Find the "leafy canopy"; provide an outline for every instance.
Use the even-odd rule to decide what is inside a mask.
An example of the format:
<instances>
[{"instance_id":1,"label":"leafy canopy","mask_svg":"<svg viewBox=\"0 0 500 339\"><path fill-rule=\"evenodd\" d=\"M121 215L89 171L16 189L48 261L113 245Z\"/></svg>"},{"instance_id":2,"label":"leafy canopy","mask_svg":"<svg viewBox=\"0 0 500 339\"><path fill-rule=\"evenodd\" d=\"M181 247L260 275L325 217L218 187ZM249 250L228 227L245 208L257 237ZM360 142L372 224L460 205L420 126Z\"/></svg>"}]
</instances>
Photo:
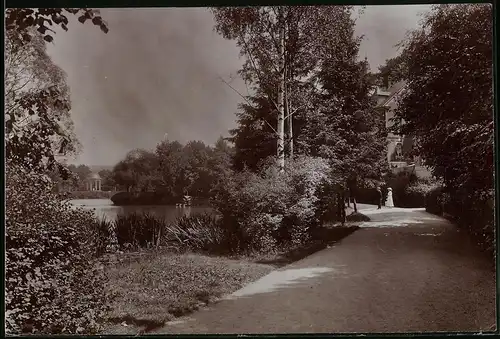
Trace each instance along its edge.
<instances>
[{"instance_id":1,"label":"leafy canopy","mask_svg":"<svg viewBox=\"0 0 500 339\"><path fill-rule=\"evenodd\" d=\"M413 32L410 40L405 44L403 53L407 66L408 87L400 102L396 112L394 129L398 133L416 137L417 142L415 146L437 177L443 178L448 186L467 195L479 191L484 192L483 199L491 195L493 186L493 128L492 27L492 14L491 5L483 4L435 6L425 19L421 28Z\"/></svg>"}]
</instances>

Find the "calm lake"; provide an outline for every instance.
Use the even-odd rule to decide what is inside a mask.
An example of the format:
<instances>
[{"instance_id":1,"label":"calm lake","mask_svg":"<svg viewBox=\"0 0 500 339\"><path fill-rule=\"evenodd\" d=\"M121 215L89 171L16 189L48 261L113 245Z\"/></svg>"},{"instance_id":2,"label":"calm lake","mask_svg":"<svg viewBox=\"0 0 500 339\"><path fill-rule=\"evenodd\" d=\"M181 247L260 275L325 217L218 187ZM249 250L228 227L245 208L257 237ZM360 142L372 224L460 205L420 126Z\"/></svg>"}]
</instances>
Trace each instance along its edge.
<instances>
[{"instance_id":1,"label":"calm lake","mask_svg":"<svg viewBox=\"0 0 500 339\"><path fill-rule=\"evenodd\" d=\"M136 212L146 212L163 217L167 220L174 220L179 217L186 215L191 215L200 214L204 212L211 212L211 208L207 207L188 207L164 206L117 206L113 205L112 201L108 199L77 199L71 201L72 204L78 207L86 209L93 209L99 218L106 218L109 220L115 220L118 215L123 214L128 214Z\"/></svg>"}]
</instances>

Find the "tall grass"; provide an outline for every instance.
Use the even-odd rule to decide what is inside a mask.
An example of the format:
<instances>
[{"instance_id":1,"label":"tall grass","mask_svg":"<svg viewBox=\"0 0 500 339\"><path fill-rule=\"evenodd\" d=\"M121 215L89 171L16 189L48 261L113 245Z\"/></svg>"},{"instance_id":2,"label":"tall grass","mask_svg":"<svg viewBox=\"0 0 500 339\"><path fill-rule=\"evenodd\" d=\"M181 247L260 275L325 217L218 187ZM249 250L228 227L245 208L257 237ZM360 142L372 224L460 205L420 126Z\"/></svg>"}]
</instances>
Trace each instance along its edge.
<instances>
[{"instance_id":1,"label":"tall grass","mask_svg":"<svg viewBox=\"0 0 500 339\"><path fill-rule=\"evenodd\" d=\"M119 215L113 223L114 230L118 246L123 249L135 249L157 247L163 247L174 248L179 251L184 251L186 250L221 254L229 250L228 233L222 226L217 217L209 213L205 213L192 216L184 216L170 222L161 217L146 212L144 213L134 213L126 215ZM103 221L101 226L102 230L109 229L109 222Z\"/></svg>"},{"instance_id":2,"label":"tall grass","mask_svg":"<svg viewBox=\"0 0 500 339\"><path fill-rule=\"evenodd\" d=\"M123 215L119 215L115 221L115 229L118 245L121 247L144 248L154 246L159 246L162 232L165 228L166 222L164 219L149 213L132 213L134 214Z\"/></svg>"},{"instance_id":3,"label":"tall grass","mask_svg":"<svg viewBox=\"0 0 500 339\"><path fill-rule=\"evenodd\" d=\"M204 252L219 253L229 250L226 234L227 234L216 217L208 212L203 214L192 216L184 216L179 218L174 222L166 225L164 232L164 240L166 244L176 244L180 247Z\"/></svg>"}]
</instances>

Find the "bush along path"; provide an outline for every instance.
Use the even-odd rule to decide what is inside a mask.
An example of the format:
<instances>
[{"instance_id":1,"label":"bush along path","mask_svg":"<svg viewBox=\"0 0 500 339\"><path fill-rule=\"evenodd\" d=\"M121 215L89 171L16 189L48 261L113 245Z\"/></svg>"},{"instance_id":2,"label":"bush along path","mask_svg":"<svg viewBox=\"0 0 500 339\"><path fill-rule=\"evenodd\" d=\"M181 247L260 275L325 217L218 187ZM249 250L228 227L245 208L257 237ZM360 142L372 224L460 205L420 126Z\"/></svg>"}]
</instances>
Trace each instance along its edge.
<instances>
[{"instance_id":1,"label":"bush along path","mask_svg":"<svg viewBox=\"0 0 500 339\"><path fill-rule=\"evenodd\" d=\"M359 229L341 242L273 272L229 296L214 306L157 329L153 333L247 333L378 332L456 331L490 331L495 329L495 273L491 264L466 234L444 219L427 213L422 209L385 208L378 210L374 207L364 205L359 209L373 221L359 222Z\"/></svg>"}]
</instances>

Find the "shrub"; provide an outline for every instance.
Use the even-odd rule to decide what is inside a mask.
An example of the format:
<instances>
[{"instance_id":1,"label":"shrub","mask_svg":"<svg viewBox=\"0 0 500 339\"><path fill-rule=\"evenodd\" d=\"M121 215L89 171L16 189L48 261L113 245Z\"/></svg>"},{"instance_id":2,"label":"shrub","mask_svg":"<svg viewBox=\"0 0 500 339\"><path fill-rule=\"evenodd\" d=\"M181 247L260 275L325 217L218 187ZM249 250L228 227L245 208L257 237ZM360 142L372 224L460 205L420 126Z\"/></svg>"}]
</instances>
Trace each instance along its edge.
<instances>
[{"instance_id":1,"label":"shrub","mask_svg":"<svg viewBox=\"0 0 500 339\"><path fill-rule=\"evenodd\" d=\"M417 182L406 187L400 200L400 207L417 208L426 207L426 198L427 194L437 187L437 183L431 181L425 180L418 180Z\"/></svg>"},{"instance_id":2,"label":"shrub","mask_svg":"<svg viewBox=\"0 0 500 339\"><path fill-rule=\"evenodd\" d=\"M361 186L363 187L358 187L356 190L356 203L370 204L377 205L378 203L379 196L376 187L369 187ZM383 200L384 202L386 197L386 193L384 190L383 192L384 196L383 195Z\"/></svg>"},{"instance_id":3,"label":"shrub","mask_svg":"<svg viewBox=\"0 0 500 339\"><path fill-rule=\"evenodd\" d=\"M289 162L284 172L280 172L274 164L274 159L263 165L259 173L254 173L247 171L232 174L215 189L215 197L212 203L221 216L221 221L226 229L230 230L235 236L239 250L257 250L265 252L274 250L280 243L289 242L297 244L307 241L311 230L320 223L323 213L321 195L322 189L329 181L328 175L330 168L325 160L319 158L299 157Z\"/></svg>"},{"instance_id":4,"label":"shrub","mask_svg":"<svg viewBox=\"0 0 500 339\"><path fill-rule=\"evenodd\" d=\"M425 208L427 212L438 215L442 215L444 211L443 210L443 206L441 202L443 193L442 191L442 187L435 187L435 188L429 191L426 195Z\"/></svg>"},{"instance_id":5,"label":"shrub","mask_svg":"<svg viewBox=\"0 0 500 339\"><path fill-rule=\"evenodd\" d=\"M384 201L385 201L387 194L387 189L388 187L392 188L394 206L399 207L409 207L406 198L407 193L406 191L408 187L416 181L416 177L412 175L405 172L400 172L396 174L390 173L389 175L385 180L385 184L383 185ZM415 207L414 205L410 207Z\"/></svg>"},{"instance_id":6,"label":"shrub","mask_svg":"<svg viewBox=\"0 0 500 339\"><path fill-rule=\"evenodd\" d=\"M386 202L387 194L387 188L391 186L393 193L393 197L394 207L410 208L425 207L426 194L438 184L433 180L418 178L413 174L408 174L404 172L401 172L397 174L391 174L384 179L386 183L380 183L383 195L382 200ZM357 202L369 204L378 204L378 194L376 190L376 185L367 185L357 188Z\"/></svg>"},{"instance_id":7,"label":"shrub","mask_svg":"<svg viewBox=\"0 0 500 339\"><path fill-rule=\"evenodd\" d=\"M361 213L357 212L353 212L353 213L347 216L347 220L351 222L364 222L372 220L367 216Z\"/></svg>"},{"instance_id":8,"label":"shrub","mask_svg":"<svg viewBox=\"0 0 500 339\"><path fill-rule=\"evenodd\" d=\"M473 192L467 196L463 193L450 190L446 190L448 194L444 194L444 213L450 216L458 226L467 230L483 249L490 251L494 254L495 244L494 205L494 191L493 188L488 191L484 192L479 191Z\"/></svg>"},{"instance_id":9,"label":"shrub","mask_svg":"<svg viewBox=\"0 0 500 339\"><path fill-rule=\"evenodd\" d=\"M267 176L260 176L251 172L245 171L240 173L236 173L221 184L213 202L216 209L222 216L221 221L227 231L233 234L231 246L233 251L238 252L259 248L261 250L270 249L276 245L272 233L277 231L281 223L285 205L284 201L290 194L286 192L287 188L283 180L274 180L270 177L278 178L280 174L271 172L264 174Z\"/></svg>"},{"instance_id":10,"label":"shrub","mask_svg":"<svg viewBox=\"0 0 500 339\"><path fill-rule=\"evenodd\" d=\"M429 191L426 196L426 211L438 215L444 215L453 220L458 226L467 230L478 242L482 248L493 253L495 246L494 206L493 189L487 194L477 194L481 192L472 193L466 200L462 195L440 186Z\"/></svg>"},{"instance_id":11,"label":"shrub","mask_svg":"<svg viewBox=\"0 0 500 339\"><path fill-rule=\"evenodd\" d=\"M7 166L6 182L6 331L12 334L27 333L97 333L107 309L107 297L104 291L105 278L97 257L102 252L107 242L97 220L91 212L73 208L68 202L63 201L51 192L51 182L47 177L33 173L18 166Z\"/></svg>"}]
</instances>

